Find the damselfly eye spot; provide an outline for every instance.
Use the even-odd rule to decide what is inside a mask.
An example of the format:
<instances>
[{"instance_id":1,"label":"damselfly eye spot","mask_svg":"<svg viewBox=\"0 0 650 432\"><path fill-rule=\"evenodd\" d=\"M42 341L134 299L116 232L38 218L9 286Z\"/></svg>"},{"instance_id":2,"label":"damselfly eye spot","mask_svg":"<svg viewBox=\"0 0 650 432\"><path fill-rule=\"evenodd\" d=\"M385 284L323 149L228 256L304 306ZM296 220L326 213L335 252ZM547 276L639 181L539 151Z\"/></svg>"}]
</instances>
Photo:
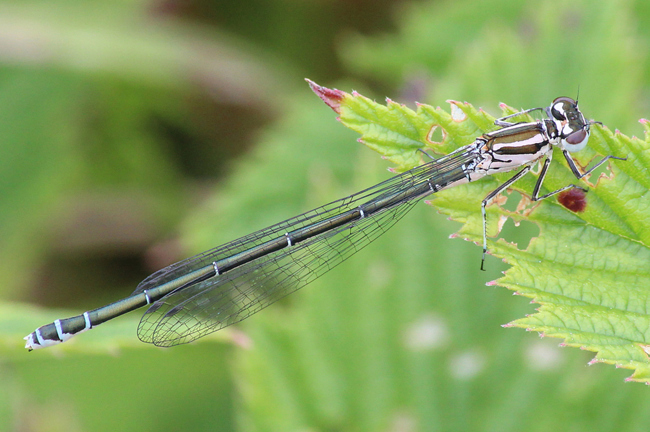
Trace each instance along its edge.
<instances>
[{"instance_id":1,"label":"damselfly eye spot","mask_svg":"<svg viewBox=\"0 0 650 432\"><path fill-rule=\"evenodd\" d=\"M566 120L565 112L563 104L554 104L551 109L551 113L554 118L558 120Z\"/></svg>"},{"instance_id":2,"label":"damselfly eye spot","mask_svg":"<svg viewBox=\"0 0 650 432\"><path fill-rule=\"evenodd\" d=\"M551 111L553 117L558 120L565 120L565 117L562 112L554 108Z\"/></svg>"},{"instance_id":3,"label":"damselfly eye spot","mask_svg":"<svg viewBox=\"0 0 650 432\"><path fill-rule=\"evenodd\" d=\"M558 202L563 206L569 210L578 213L583 212L586 208L587 205L586 194L584 190L577 188L573 188L566 191L562 192L558 195Z\"/></svg>"}]
</instances>

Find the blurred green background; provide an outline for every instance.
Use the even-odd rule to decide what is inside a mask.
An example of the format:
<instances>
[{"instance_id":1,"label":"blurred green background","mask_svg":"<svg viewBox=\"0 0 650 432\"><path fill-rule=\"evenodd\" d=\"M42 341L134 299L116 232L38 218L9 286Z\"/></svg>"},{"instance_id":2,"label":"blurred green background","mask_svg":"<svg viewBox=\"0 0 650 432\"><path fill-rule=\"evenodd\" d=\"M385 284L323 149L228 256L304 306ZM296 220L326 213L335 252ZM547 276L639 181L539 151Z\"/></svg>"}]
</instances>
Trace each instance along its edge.
<instances>
[{"instance_id":1,"label":"blurred green background","mask_svg":"<svg viewBox=\"0 0 650 432\"><path fill-rule=\"evenodd\" d=\"M128 295L142 278L165 265L387 179L386 162L355 141L357 136L336 122L335 115L310 90L302 78L376 98L444 105L447 99L466 100L497 115L499 101L517 107L545 106L557 95L575 96L580 86L580 102L585 114L629 135L642 133L636 120L650 111L650 3L642 0L566 1L284 0L196 1L0 1L0 431L537 431L646 431L650 422L650 396L645 386L622 382L630 373L606 365L586 366L593 353L558 347L559 341L499 326L534 310L533 306L500 287L485 287L507 267L490 256L486 273L479 271L480 247L448 237L458 226L422 203L380 240L313 284L241 324L189 345L163 350L140 343L135 336L139 313L133 313L51 349L26 353L21 337L53 319L79 313ZM536 228L507 226L502 236L525 247Z\"/></svg>"}]
</instances>

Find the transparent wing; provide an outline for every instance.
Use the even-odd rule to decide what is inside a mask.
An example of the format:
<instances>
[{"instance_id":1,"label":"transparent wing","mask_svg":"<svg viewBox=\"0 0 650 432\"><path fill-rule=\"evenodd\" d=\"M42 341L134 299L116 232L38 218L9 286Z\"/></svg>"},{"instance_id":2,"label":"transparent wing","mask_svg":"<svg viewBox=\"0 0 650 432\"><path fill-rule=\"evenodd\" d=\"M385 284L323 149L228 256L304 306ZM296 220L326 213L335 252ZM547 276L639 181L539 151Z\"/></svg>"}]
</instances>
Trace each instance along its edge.
<instances>
[{"instance_id":1,"label":"transparent wing","mask_svg":"<svg viewBox=\"0 0 650 432\"><path fill-rule=\"evenodd\" d=\"M189 342L240 321L311 282L369 244L390 228L416 204L420 195L415 194L391 206L344 226L316 236L290 247L266 255L223 274L173 292L154 303L145 313L137 329L140 340L160 346L171 346ZM154 274L141 283L135 291L138 292L174 279L192 270L249 249L293 230L313 224L331 217L406 190L417 189L418 185L428 184L429 178L436 184L449 183L466 177L462 166L475 158L468 152L460 152L449 157L422 165L354 195L331 203L170 266Z\"/></svg>"},{"instance_id":2,"label":"transparent wing","mask_svg":"<svg viewBox=\"0 0 650 432\"><path fill-rule=\"evenodd\" d=\"M265 256L221 276L200 283L167 296L155 303L144 315L138 329L138 335L144 341L160 346L169 346L186 343L240 321L311 282L361 249L387 230L418 202L414 200L373 217L362 219L356 224L325 234L292 248Z\"/></svg>"}]
</instances>

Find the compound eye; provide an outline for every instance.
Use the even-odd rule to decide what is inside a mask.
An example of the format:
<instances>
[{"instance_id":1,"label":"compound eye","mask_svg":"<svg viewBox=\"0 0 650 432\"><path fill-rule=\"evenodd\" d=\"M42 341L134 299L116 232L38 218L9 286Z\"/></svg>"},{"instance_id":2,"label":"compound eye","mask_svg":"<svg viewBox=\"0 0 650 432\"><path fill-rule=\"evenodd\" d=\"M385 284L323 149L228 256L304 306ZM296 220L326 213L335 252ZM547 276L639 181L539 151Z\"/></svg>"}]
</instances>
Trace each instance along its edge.
<instances>
[{"instance_id":1,"label":"compound eye","mask_svg":"<svg viewBox=\"0 0 650 432\"><path fill-rule=\"evenodd\" d=\"M565 97L561 97L554 100L550 110L553 117L557 120L563 121L567 119L567 113L573 109L574 111L575 103L572 99Z\"/></svg>"},{"instance_id":2,"label":"compound eye","mask_svg":"<svg viewBox=\"0 0 650 432\"><path fill-rule=\"evenodd\" d=\"M588 130L582 129L569 134L564 140L565 142L565 148L570 152L582 150L586 146L589 136Z\"/></svg>"},{"instance_id":3,"label":"compound eye","mask_svg":"<svg viewBox=\"0 0 650 432\"><path fill-rule=\"evenodd\" d=\"M572 145L578 145L582 143L587 137L587 132L583 129L572 133L568 135L566 139L567 143L568 143Z\"/></svg>"}]
</instances>

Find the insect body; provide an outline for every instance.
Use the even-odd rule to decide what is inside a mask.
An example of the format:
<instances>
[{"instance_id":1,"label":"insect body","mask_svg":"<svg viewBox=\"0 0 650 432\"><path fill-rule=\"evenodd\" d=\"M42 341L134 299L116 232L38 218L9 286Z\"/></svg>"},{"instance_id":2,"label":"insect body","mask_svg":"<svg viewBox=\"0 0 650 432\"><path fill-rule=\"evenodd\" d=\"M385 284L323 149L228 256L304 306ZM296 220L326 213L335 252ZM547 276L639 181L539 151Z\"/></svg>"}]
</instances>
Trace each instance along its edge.
<instances>
[{"instance_id":1,"label":"insect body","mask_svg":"<svg viewBox=\"0 0 650 432\"><path fill-rule=\"evenodd\" d=\"M547 109L535 108L498 119L494 123L501 128L476 138L474 142L446 156L426 163L365 190L302 214L159 270L141 282L131 296L106 306L66 319L61 319L40 327L26 337L26 348L30 350L57 344L106 321L141 307L149 306L137 328L140 340L160 346L171 346L189 342L242 320L312 281L337 265L376 239L408 212L421 198L458 184L474 181L488 175L520 169L516 174L485 197L481 206L483 221L483 250L481 269L487 252L486 219L485 207L497 195L527 173L533 164L543 160L542 168L532 194L533 201L544 199L567 189L580 187L572 184L540 196L540 190L552 159L553 146L560 148L576 178L581 179L611 158L624 160L613 156L607 156L583 174L568 153L581 150L587 143L593 121L586 121L573 98L559 97ZM532 122L511 123L509 119L535 110L545 111L547 118Z\"/></svg>"}]
</instances>

